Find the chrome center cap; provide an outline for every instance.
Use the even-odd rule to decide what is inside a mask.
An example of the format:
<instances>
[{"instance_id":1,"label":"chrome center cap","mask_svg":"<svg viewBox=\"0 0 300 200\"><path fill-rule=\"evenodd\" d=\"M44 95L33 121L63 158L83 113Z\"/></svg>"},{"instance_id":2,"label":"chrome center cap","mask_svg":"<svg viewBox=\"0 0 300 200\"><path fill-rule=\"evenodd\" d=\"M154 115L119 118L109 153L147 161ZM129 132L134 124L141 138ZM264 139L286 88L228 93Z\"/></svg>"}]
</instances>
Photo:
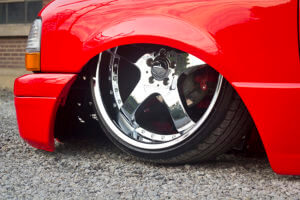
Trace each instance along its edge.
<instances>
[{"instance_id":1,"label":"chrome center cap","mask_svg":"<svg viewBox=\"0 0 300 200\"><path fill-rule=\"evenodd\" d=\"M163 61L162 62L158 62L156 63L152 66L151 71L153 78L159 81L161 81L168 77L169 71L168 67L168 63Z\"/></svg>"}]
</instances>

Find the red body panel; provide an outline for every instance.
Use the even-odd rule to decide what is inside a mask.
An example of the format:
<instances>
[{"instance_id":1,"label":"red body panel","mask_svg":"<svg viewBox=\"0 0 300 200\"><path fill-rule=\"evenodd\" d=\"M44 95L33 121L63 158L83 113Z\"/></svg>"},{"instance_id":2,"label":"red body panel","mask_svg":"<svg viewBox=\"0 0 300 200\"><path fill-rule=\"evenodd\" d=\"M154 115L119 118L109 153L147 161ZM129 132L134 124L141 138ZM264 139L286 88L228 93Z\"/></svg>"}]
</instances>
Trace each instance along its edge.
<instances>
[{"instance_id":1,"label":"red body panel","mask_svg":"<svg viewBox=\"0 0 300 200\"><path fill-rule=\"evenodd\" d=\"M86 1L64 0L56 0L47 7L41 14L43 21L41 56L42 71L49 72L79 72L84 64L101 51L123 44L136 43L159 43L177 48L193 54L212 66L231 82L254 82L283 83L300 82L300 72L297 24L297 0L205 0L166 0L162 1L152 0L94 0Z\"/></svg>"},{"instance_id":2,"label":"red body panel","mask_svg":"<svg viewBox=\"0 0 300 200\"><path fill-rule=\"evenodd\" d=\"M298 31L297 0L188 0L166 0L162 1L152 0L91 0L87 1L65 0L55 0L40 13L43 23L41 49L41 66L43 72L68 72L77 73L93 57L102 51L122 44L139 43L153 43L167 45L193 54L206 62L222 74L235 88L245 103L259 131L273 169L278 173L291 174L300 174L300 132L298 126L300 119L300 88L300 64L299 60ZM44 87L43 83L36 87Z\"/></svg>"},{"instance_id":3,"label":"red body panel","mask_svg":"<svg viewBox=\"0 0 300 200\"><path fill-rule=\"evenodd\" d=\"M239 92L248 108L249 111L256 124L268 156L272 168L275 172L283 174L300 174L300 133L299 128L300 116L299 118L300 110L300 83L287 84L261 83L233 83L233 84Z\"/></svg>"},{"instance_id":4,"label":"red body panel","mask_svg":"<svg viewBox=\"0 0 300 200\"><path fill-rule=\"evenodd\" d=\"M58 106L66 96L69 88L76 77L76 75L68 74L29 74L16 79L15 84L15 104L19 129L21 137L34 147L50 151L54 151L54 133L53 135L55 117Z\"/></svg>"},{"instance_id":5,"label":"red body panel","mask_svg":"<svg viewBox=\"0 0 300 200\"><path fill-rule=\"evenodd\" d=\"M58 98L62 91L70 80L74 79L75 74L34 74L30 75L25 75L19 78L15 81L14 89L14 93L16 96L31 97L51 97Z\"/></svg>"},{"instance_id":6,"label":"red body panel","mask_svg":"<svg viewBox=\"0 0 300 200\"><path fill-rule=\"evenodd\" d=\"M54 119L53 115L55 116L56 107L56 103L57 99L53 97L52 98L48 97L15 97L15 105L17 113L17 120L18 122L20 135L23 139L34 147L45 150L50 151L54 151L54 140L53 131Z\"/></svg>"}]
</instances>

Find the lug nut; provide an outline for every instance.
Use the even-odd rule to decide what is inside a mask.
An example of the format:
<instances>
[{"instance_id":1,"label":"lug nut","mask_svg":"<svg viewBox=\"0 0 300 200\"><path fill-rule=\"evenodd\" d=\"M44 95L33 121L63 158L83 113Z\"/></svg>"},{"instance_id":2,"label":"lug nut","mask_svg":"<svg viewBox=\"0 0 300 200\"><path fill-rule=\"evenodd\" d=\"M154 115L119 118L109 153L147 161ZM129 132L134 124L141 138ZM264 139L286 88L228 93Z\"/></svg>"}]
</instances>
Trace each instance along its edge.
<instances>
[{"instance_id":1,"label":"lug nut","mask_svg":"<svg viewBox=\"0 0 300 200\"><path fill-rule=\"evenodd\" d=\"M154 83L154 79L151 75L151 77L149 77L149 83L152 84Z\"/></svg>"},{"instance_id":2,"label":"lug nut","mask_svg":"<svg viewBox=\"0 0 300 200\"><path fill-rule=\"evenodd\" d=\"M153 66L153 62L154 62L152 58L149 58L146 62L148 66L152 67Z\"/></svg>"},{"instance_id":3,"label":"lug nut","mask_svg":"<svg viewBox=\"0 0 300 200\"><path fill-rule=\"evenodd\" d=\"M163 83L164 85L168 85L169 83L169 78L165 78L163 81Z\"/></svg>"}]
</instances>

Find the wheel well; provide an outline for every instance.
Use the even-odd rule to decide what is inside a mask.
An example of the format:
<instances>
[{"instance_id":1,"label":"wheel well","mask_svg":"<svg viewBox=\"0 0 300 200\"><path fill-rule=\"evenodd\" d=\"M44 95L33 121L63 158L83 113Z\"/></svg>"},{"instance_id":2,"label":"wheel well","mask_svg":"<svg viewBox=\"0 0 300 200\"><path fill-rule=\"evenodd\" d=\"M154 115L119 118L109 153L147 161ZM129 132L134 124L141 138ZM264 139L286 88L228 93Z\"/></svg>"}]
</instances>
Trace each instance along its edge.
<instances>
[{"instance_id":1,"label":"wheel well","mask_svg":"<svg viewBox=\"0 0 300 200\"><path fill-rule=\"evenodd\" d=\"M64 141L71 138L74 135L80 134L80 131L91 128L99 128L96 122L97 118L93 109L92 103L92 99L90 91L90 77L97 64L98 56L95 56L86 64L78 75L76 79L70 89L66 100L64 105L60 105L57 112L56 117L54 131L54 137L60 141Z\"/></svg>"},{"instance_id":2,"label":"wheel well","mask_svg":"<svg viewBox=\"0 0 300 200\"><path fill-rule=\"evenodd\" d=\"M98 55L94 57L83 67L76 80L73 84L70 90L66 101L64 105L59 107L55 123L54 137L62 141L71 137L75 134L80 134L79 132L85 129L94 128L100 129L97 120L98 120L92 105L92 99L90 89L91 86L90 83L91 78L96 68L99 56ZM261 143L261 141L255 125L253 125L253 130L243 137L243 140L239 144L234 147L234 149L241 150L257 145L257 143ZM142 44L132 44L130 45L125 45L129 48L128 52L130 52L130 48L139 46L143 49L144 45L150 46L154 49L160 48L162 45ZM252 139L255 138L256 142Z\"/></svg>"}]
</instances>

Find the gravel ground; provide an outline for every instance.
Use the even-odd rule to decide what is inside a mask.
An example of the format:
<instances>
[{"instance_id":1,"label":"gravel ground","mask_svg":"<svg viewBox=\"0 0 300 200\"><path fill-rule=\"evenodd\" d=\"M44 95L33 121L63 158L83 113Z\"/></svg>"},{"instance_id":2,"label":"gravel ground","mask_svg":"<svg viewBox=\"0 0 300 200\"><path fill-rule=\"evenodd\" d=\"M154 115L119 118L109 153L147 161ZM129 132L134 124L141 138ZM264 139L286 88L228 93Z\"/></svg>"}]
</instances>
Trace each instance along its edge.
<instances>
[{"instance_id":1,"label":"gravel ground","mask_svg":"<svg viewBox=\"0 0 300 200\"><path fill-rule=\"evenodd\" d=\"M72 143L64 144L56 144L56 151L52 153L34 149L21 140L18 134L12 92L0 89L0 199L274 199L300 199L300 177L292 176L281 176L274 173L270 167L266 157L248 157L230 154L222 156L216 161L202 164L178 166L169 166L157 165L141 162L121 152L115 147L103 136L99 134L93 137L81 136L73 139Z\"/></svg>"}]
</instances>

